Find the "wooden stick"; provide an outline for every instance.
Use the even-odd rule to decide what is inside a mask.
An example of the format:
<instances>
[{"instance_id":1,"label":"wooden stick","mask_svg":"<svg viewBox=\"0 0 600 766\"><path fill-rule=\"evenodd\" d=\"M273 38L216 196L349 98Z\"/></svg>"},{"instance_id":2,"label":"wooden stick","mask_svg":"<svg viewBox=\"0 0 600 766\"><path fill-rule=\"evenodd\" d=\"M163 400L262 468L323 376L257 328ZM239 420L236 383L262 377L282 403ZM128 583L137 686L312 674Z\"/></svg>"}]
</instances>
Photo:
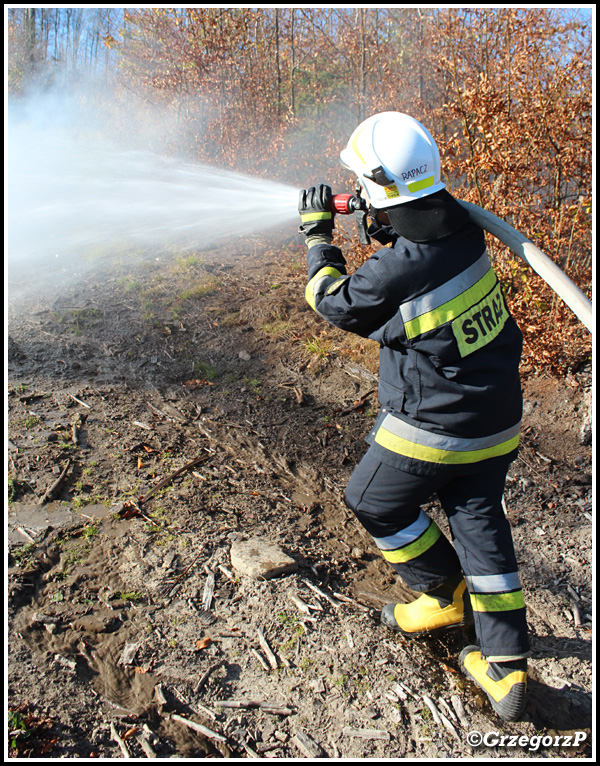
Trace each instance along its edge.
<instances>
[{"instance_id":1,"label":"wooden stick","mask_svg":"<svg viewBox=\"0 0 600 766\"><path fill-rule=\"evenodd\" d=\"M301 581L308 587L316 593L327 600L330 604L336 608L340 606L340 602L338 601L329 594L322 590L317 586L305 579Z\"/></svg>"},{"instance_id":2,"label":"wooden stick","mask_svg":"<svg viewBox=\"0 0 600 766\"><path fill-rule=\"evenodd\" d=\"M450 719L458 723L458 719L455 713L446 702L443 698L439 697L438 702L439 706L444 708Z\"/></svg>"},{"instance_id":3,"label":"wooden stick","mask_svg":"<svg viewBox=\"0 0 600 766\"><path fill-rule=\"evenodd\" d=\"M71 464L71 460L67 460L66 466L65 467L58 478L46 491L42 498L40 499L39 504L41 505L53 499L54 496L64 481Z\"/></svg>"},{"instance_id":4,"label":"wooden stick","mask_svg":"<svg viewBox=\"0 0 600 766\"><path fill-rule=\"evenodd\" d=\"M251 647L250 650L255 656L264 669L264 670L268 671L270 670L270 666L269 665L260 654L254 647Z\"/></svg>"},{"instance_id":5,"label":"wooden stick","mask_svg":"<svg viewBox=\"0 0 600 766\"><path fill-rule=\"evenodd\" d=\"M290 592L288 596L290 599L297 607L300 611L308 615L310 614L310 609L309 605L304 602L304 601L294 594Z\"/></svg>"},{"instance_id":6,"label":"wooden stick","mask_svg":"<svg viewBox=\"0 0 600 766\"><path fill-rule=\"evenodd\" d=\"M443 724L442 723L439 712L432 699L426 695L423 695L422 698L426 705L429 709L433 717L435 722L439 725Z\"/></svg>"},{"instance_id":7,"label":"wooden stick","mask_svg":"<svg viewBox=\"0 0 600 766\"><path fill-rule=\"evenodd\" d=\"M215 586L215 576L211 571L208 575L203 594L202 605L203 609L207 611L211 609L214 594Z\"/></svg>"},{"instance_id":8,"label":"wooden stick","mask_svg":"<svg viewBox=\"0 0 600 766\"><path fill-rule=\"evenodd\" d=\"M88 409L92 409L90 405L84 402L73 395L69 393L68 395L76 402L84 407Z\"/></svg>"},{"instance_id":9,"label":"wooden stick","mask_svg":"<svg viewBox=\"0 0 600 766\"><path fill-rule=\"evenodd\" d=\"M195 691L197 695L200 692L210 677L216 670L227 664L224 659L209 668L203 675L197 685Z\"/></svg>"},{"instance_id":10,"label":"wooden stick","mask_svg":"<svg viewBox=\"0 0 600 766\"><path fill-rule=\"evenodd\" d=\"M276 657L272 651L264 635L263 631L259 628L257 631L258 639L261 646L267 657L267 659L272 669L274 670L278 669L278 662Z\"/></svg>"},{"instance_id":11,"label":"wooden stick","mask_svg":"<svg viewBox=\"0 0 600 766\"><path fill-rule=\"evenodd\" d=\"M406 692L402 686L401 687L399 683L396 683L393 688L394 693L402 700L405 701L409 698Z\"/></svg>"},{"instance_id":12,"label":"wooden stick","mask_svg":"<svg viewBox=\"0 0 600 766\"><path fill-rule=\"evenodd\" d=\"M118 745L122 753L125 758L130 759L131 757L130 753L124 741L119 735L116 730L115 726L113 722L111 722L110 727L111 735L113 739Z\"/></svg>"},{"instance_id":13,"label":"wooden stick","mask_svg":"<svg viewBox=\"0 0 600 766\"><path fill-rule=\"evenodd\" d=\"M464 728L468 729L471 724L470 720L463 705L461 699L456 695L452 695L450 699L455 712L459 720Z\"/></svg>"},{"instance_id":14,"label":"wooden stick","mask_svg":"<svg viewBox=\"0 0 600 766\"><path fill-rule=\"evenodd\" d=\"M174 479L199 464L208 460L210 456L206 455L202 455L197 457L172 473L163 479L142 497L138 499L138 503L141 504L145 503L161 489L167 485Z\"/></svg>"},{"instance_id":15,"label":"wooden stick","mask_svg":"<svg viewBox=\"0 0 600 766\"><path fill-rule=\"evenodd\" d=\"M367 399L374 393L375 393L377 389L372 389L361 397L362 398L352 405L341 410L336 411L342 415L348 414L353 411L361 408L365 404Z\"/></svg>"},{"instance_id":16,"label":"wooden stick","mask_svg":"<svg viewBox=\"0 0 600 766\"><path fill-rule=\"evenodd\" d=\"M147 758L152 759L156 759L157 755L150 743L147 735L144 731L139 738L140 745L145 754Z\"/></svg>"},{"instance_id":17,"label":"wooden stick","mask_svg":"<svg viewBox=\"0 0 600 766\"><path fill-rule=\"evenodd\" d=\"M193 703L189 703L189 706L195 713L202 714L209 717L214 721L217 721L217 717L214 712L205 706L200 703L197 702Z\"/></svg>"},{"instance_id":18,"label":"wooden stick","mask_svg":"<svg viewBox=\"0 0 600 766\"><path fill-rule=\"evenodd\" d=\"M290 708L266 701L246 700L218 700L211 703L215 705L226 708L241 709L259 709L267 713L282 715L291 715L294 711Z\"/></svg>"},{"instance_id":19,"label":"wooden stick","mask_svg":"<svg viewBox=\"0 0 600 766\"><path fill-rule=\"evenodd\" d=\"M370 611L370 608L365 606L357 601L335 591L333 595L343 602L351 604L356 607L364 611Z\"/></svg>"},{"instance_id":20,"label":"wooden stick","mask_svg":"<svg viewBox=\"0 0 600 766\"><path fill-rule=\"evenodd\" d=\"M29 541L27 542L34 544L36 540L21 526L19 526L16 528L19 533Z\"/></svg>"},{"instance_id":21,"label":"wooden stick","mask_svg":"<svg viewBox=\"0 0 600 766\"><path fill-rule=\"evenodd\" d=\"M360 728L344 727L341 734L345 736L357 737L365 739L380 740L384 740L388 741L391 737L388 731L382 730L366 729Z\"/></svg>"},{"instance_id":22,"label":"wooden stick","mask_svg":"<svg viewBox=\"0 0 600 766\"><path fill-rule=\"evenodd\" d=\"M325 757L325 753L321 745L304 732L300 731L292 738L292 742L307 758L312 759Z\"/></svg>"},{"instance_id":23,"label":"wooden stick","mask_svg":"<svg viewBox=\"0 0 600 766\"><path fill-rule=\"evenodd\" d=\"M224 566L220 564L219 563L218 568L227 578L233 582L235 582L235 577L231 571Z\"/></svg>"},{"instance_id":24,"label":"wooden stick","mask_svg":"<svg viewBox=\"0 0 600 766\"><path fill-rule=\"evenodd\" d=\"M226 743L226 738L210 729L202 725L190 720L176 714L172 714L171 719L179 722L196 732L200 733L209 738Z\"/></svg>"},{"instance_id":25,"label":"wooden stick","mask_svg":"<svg viewBox=\"0 0 600 766\"><path fill-rule=\"evenodd\" d=\"M461 737L452 723L444 714L440 712L440 716L443 724L446 729L455 737L459 743L462 743Z\"/></svg>"}]
</instances>

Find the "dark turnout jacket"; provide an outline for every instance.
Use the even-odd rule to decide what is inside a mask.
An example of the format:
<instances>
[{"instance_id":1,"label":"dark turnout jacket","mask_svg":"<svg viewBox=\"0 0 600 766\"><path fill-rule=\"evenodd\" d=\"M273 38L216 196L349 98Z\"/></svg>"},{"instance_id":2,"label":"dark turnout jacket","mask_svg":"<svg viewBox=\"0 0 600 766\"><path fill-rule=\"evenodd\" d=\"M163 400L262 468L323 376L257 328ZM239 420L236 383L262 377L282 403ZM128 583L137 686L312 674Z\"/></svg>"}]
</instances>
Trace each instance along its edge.
<instances>
[{"instance_id":1,"label":"dark turnout jacket","mask_svg":"<svg viewBox=\"0 0 600 766\"><path fill-rule=\"evenodd\" d=\"M523 337L505 304L500 284L489 262L482 229L469 222L450 235L434 241L417 243L397 235L392 246L381 248L350 276L339 247L320 243L308 249L309 282L306 288L306 300L321 316L336 327L377 341L380 347L379 398L382 410L368 440L383 462L413 473L431 475L444 466L472 466L485 471L486 460L517 454L522 406L519 366Z\"/></svg>"}]
</instances>

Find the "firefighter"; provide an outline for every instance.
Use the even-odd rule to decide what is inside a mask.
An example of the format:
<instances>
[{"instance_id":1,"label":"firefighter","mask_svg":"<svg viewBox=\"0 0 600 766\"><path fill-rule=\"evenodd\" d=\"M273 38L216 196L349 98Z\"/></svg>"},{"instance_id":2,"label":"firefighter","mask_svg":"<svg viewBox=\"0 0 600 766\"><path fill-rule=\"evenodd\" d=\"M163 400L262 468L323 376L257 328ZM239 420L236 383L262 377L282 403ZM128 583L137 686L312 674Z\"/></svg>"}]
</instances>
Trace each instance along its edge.
<instances>
[{"instance_id":1,"label":"firefighter","mask_svg":"<svg viewBox=\"0 0 600 766\"><path fill-rule=\"evenodd\" d=\"M372 221L367 233L383 246L349 276L341 250L333 244L332 191L323 183L299 192L300 230L306 238L308 266L307 302L322 318L339 328L373 340L379 344L379 415L367 439L369 447L346 487L346 502L385 558L417 596L410 604L388 604L381 612L382 623L406 636L415 638L474 622L478 646L467 646L459 656L464 673L486 692L494 710L505 720L516 720L524 713L529 649L525 606L510 527L503 511L502 500L507 470L517 455L522 407L519 367L523 336L507 308L500 285L488 258L483 232L441 182L440 154L430 132L414 118L395 111L372 116L357 127L340 156L343 165L357 176ZM452 543L421 507L436 494L449 521Z\"/></svg>"}]
</instances>

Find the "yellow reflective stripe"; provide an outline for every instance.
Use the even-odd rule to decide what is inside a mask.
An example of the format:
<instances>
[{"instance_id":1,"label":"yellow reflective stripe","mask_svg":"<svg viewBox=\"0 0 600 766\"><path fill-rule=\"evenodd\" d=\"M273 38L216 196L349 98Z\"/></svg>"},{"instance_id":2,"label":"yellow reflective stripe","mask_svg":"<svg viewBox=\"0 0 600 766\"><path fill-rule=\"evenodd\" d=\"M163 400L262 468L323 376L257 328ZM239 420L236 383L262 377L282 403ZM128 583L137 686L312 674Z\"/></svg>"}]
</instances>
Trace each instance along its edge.
<instances>
[{"instance_id":1,"label":"yellow reflective stripe","mask_svg":"<svg viewBox=\"0 0 600 766\"><path fill-rule=\"evenodd\" d=\"M477 593L471 593L470 598L473 611L482 612L494 612L509 611L524 608L525 604L522 590L519 590L501 594L497 593L483 594Z\"/></svg>"},{"instance_id":2,"label":"yellow reflective stripe","mask_svg":"<svg viewBox=\"0 0 600 766\"><path fill-rule=\"evenodd\" d=\"M303 223L308 222L320 220L328 220L332 218L332 212L323 211L321 212L314 212L301 215L301 220Z\"/></svg>"},{"instance_id":3,"label":"yellow reflective stripe","mask_svg":"<svg viewBox=\"0 0 600 766\"><path fill-rule=\"evenodd\" d=\"M399 549L388 551L381 551L384 558L391 563L405 563L417 557L429 549L437 540L441 536L441 532L438 526L433 521L424 533L415 541Z\"/></svg>"},{"instance_id":4,"label":"yellow reflective stripe","mask_svg":"<svg viewBox=\"0 0 600 766\"><path fill-rule=\"evenodd\" d=\"M430 177L416 181L407 185L409 192L416 192L433 185L435 178L434 176L430 176Z\"/></svg>"},{"instance_id":5,"label":"yellow reflective stripe","mask_svg":"<svg viewBox=\"0 0 600 766\"><path fill-rule=\"evenodd\" d=\"M364 159L359 150L358 145L358 140L360 136L364 130L364 129L357 131L352 139L351 144L353 150L363 165L366 164Z\"/></svg>"},{"instance_id":6,"label":"yellow reflective stripe","mask_svg":"<svg viewBox=\"0 0 600 766\"><path fill-rule=\"evenodd\" d=\"M315 296L324 278L329 284L329 279L327 278L337 279L343 275L339 270L332 267L324 267L316 273L308 283L305 290L305 298L306 300L313 310L315 310Z\"/></svg>"},{"instance_id":7,"label":"yellow reflective stripe","mask_svg":"<svg viewBox=\"0 0 600 766\"><path fill-rule=\"evenodd\" d=\"M500 444L481 449L465 451L455 451L428 446L409 441L389 431L382 426L378 430L374 441L387 449L398 454L424 461L441 464L465 464L477 462L496 456L507 454L517 448L519 441L519 434Z\"/></svg>"},{"instance_id":8,"label":"yellow reflective stripe","mask_svg":"<svg viewBox=\"0 0 600 766\"><path fill-rule=\"evenodd\" d=\"M508 313L506 309L500 284L498 283L492 291L474 306L457 318L452 323L452 329L455 336L461 357L465 357L488 344L498 336L504 327L508 318Z\"/></svg>"},{"instance_id":9,"label":"yellow reflective stripe","mask_svg":"<svg viewBox=\"0 0 600 766\"><path fill-rule=\"evenodd\" d=\"M405 323L405 332L407 339L411 339L448 322L453 320L469 309L487 295L496 283L496 273L490 268L486 274L472 286L456 297L448 301L437 308L423 314Z\"/></svg>"},{"instance_id":10,"label":"yellow reflective stripe","mask_svg":"<svg viewBox=\"0 0 600 766\"><path fill-rule=\"evenodd\" d=\"M395 435L412 443L422 445L440 450L452 452L471 452L497 446L506 442L519 434L520 428L520 421L511 427L502 431L482 437L474 437L468 438L449 435L437 434L403 420L384 410L385 416L380 426ZM494 588L486 588L481 591L499 590ZM501 591L510 590L515 588L502 588Z\"/></svg>"}]
</instances>

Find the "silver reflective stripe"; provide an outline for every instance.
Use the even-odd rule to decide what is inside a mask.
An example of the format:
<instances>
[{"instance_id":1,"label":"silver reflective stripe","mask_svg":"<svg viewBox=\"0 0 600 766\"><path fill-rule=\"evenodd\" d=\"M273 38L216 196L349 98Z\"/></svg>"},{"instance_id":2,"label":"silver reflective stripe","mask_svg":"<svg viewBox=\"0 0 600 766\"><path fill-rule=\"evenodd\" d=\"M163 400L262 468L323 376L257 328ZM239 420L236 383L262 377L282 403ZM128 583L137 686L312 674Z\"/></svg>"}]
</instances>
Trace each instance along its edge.
<instances>
[{"instance_id":1,"label":"silver reflective stripe","mask_svg":"<svg viewBox=\"0 0 600 766\"><path fill-rule=\"evenodd\" d=\"M394 550L402 547L412 542L422 535L430 525L431 521L427 515L421 511L417 520L407 527L393 535L382 538L374 538L375 543L380 550Z\"/></svg>"},{"instance_id":2,"label":"silver reflective stripe","mask_svg":"<svg viewBox=\"0 0 600 766\"><path fill-rule=\"evenodd\" d=\"M312 287L313 291L313 295L315 296L322 292L325 292L326 288L333 282L336 281L336 278L330 275L325 275L319 279L314 283Z\"/></svg>"},{"instance_id":3,"label":"silver reflective stripe","mask_svg":"<svg viewBox=\"0 0 600 766\"><path fill-rule=\"evenodd\" d=\"M331 266L327 266L320 269L310 280L307 285L305 291L305 298L313 310L316 310L316 297L320 292L324 292L329 285L343 276L339 270Z\"/></svg>"},{"instance_id":4,"label":"silver reflective stripe","mask_svg":"<svg viewBox=\"0 0 600 766\"><path fill-rule=\"evenodd\" d=\"M490 270L491 266L487 253L486 251L476 262L459 274L432 291L401 305L400 309L402 317L405 323L439 307L456 297L475 284Z\"/></svg>"},{"instance_id":5,"label":"silver reflective stripe","mask_svg":"<svg viewBox=\"0 0 600 766\"><path fill-rule=\"evenodd\" d=\"M485 437L468 439L457 437L439 435L416 427L388 413L381 423L381 427L394 435L412 443L436 449L457 452L468 452L480 450L496 446L505 442L519 435L520 431L520 422L507 430Z\"/></svg>"},{"instance_id":6,"label":"silver reflective stripe","mask_svg":"<svg viewBox=\"0 0 600 766\"><path fill-rule=\"evenodd\" d=\"M521 583L517 572L504 574L481 576L465 576L468 590L473 593L499 593L517 590L521 588Z\"/></svg>"}]
</instances>

